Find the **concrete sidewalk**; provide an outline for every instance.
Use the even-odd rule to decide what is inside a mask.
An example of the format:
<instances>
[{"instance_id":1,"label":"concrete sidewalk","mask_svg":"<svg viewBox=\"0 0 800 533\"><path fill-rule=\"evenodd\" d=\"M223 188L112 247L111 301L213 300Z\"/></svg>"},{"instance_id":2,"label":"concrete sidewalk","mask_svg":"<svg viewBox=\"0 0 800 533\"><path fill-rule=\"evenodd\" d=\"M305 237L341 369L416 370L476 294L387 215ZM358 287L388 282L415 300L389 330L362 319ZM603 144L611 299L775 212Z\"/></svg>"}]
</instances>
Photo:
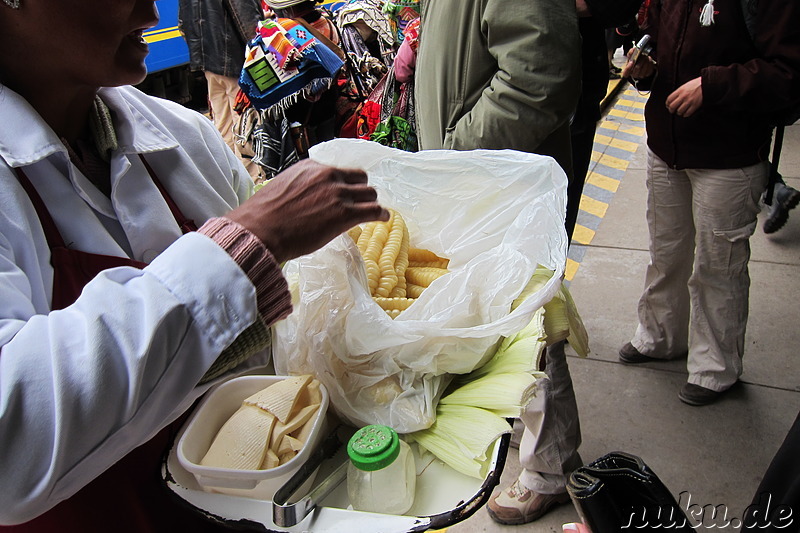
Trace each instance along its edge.
<instances>
[{"instance_id":1,"label":"concrete sidewalk","mask_svg":"<svg viewBox=\"0 0 800 533\"><path fill-rule=\"evenodd\" d=\"M720 517L708 531L738 531L737 522L752 499L762 475L800 410L800 330L797 323L800 307L800 208L793 211L786 226L769 237L761 230L767 209L761 213L758 230L752 239L750 311L742 381L716 404L693 408L680 402L676 394L687 377L685 361L627 366L620 363L616 352L632 337L637 321L636 309L648 260L648 238L645 217L645 171L646 149L642 138L590 243L586 245L570 288L587 328L592 352L588 358L569 357L580 412L583 440L580 451L585 463L618 449L641 456L677 496L682 493L701 506L726 506L728 527ZM565 504L535 523L522 526L502 526L493 522L483 508L469 519L448 529L452 533L514 531L561 532L561 524L578 519L573 507ZM800 190L800 124L787 128L780 169L787 183ZM511 450L500 487L506 487L520 472L516 450Z\"/></svg>"}]
</instances>

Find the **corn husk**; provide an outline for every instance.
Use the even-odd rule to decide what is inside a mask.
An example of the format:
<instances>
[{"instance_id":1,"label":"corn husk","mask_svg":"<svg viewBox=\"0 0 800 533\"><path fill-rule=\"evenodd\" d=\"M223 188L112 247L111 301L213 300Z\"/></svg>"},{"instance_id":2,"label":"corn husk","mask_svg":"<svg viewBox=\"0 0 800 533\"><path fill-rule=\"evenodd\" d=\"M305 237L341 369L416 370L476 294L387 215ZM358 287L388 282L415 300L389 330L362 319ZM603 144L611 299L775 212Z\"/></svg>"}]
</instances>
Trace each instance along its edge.
<instances>
[{"instance_id":1,"label":"corn husk","mask_svg":"<svg viewBox=\"0 0 800 533\"><path fill-rule=\"evenodd\" d=\"M451 393L440 400L440 405L478 406L484 409L489 410L502 417L520 417L522 408L532 399L536 380L535 376L530 373L522 372L515 373L490 374L463 384Z\"/></svg>"},{"instance_id":2,"label":"corn husk","mask_svg":"<svg viewBox=\"0 0 800 533\"><path fill-rule=\"evenodd\" d=\"M588 337L568 289L562 285L555 297L535 313L531 321L520 331L503 339L488 362L467 375L458 377L438 404L436 421L430 428L409 434L410 438L456 470L472 477L484 478L489 465L488 450L501 434L512 431L506 418L516 418L536 393L536 381L545 375L537 371L544 346L567 339L579 355L588 355ZM549 281L554 272L539 266L520 295L512 304L512 310L529 296L535 293Z\"/></svg>"},{"instance_id":3,"label":"corn husk","mask_svg":"<svg viewBox=\"0 0 800 533\"><path fill-rule=\"evenodd\" d=\"M440 405L437 409L437 419L430 428L409 434L410 439L429 451L457 471L472 477L485 478L488 468L488 449L502 434L509 433L513 430L506 420L489 411L475 407L459 405Z\"/></svg>"},{"instance_id":4,"label":"corn husk","mask_svg":"<svg viewBox=\"0 0 800 533\"><path fill-rule=\"evenodd\" d=\"M532 373L538 369L542 352L545 346L544 337L544 309L539 309L534 315L530 323L516 334L503 339L493 357L484 365L476 369L465 377L462 382L479 378L488 374L513 373Z\"/></svg>"}]
</instances>

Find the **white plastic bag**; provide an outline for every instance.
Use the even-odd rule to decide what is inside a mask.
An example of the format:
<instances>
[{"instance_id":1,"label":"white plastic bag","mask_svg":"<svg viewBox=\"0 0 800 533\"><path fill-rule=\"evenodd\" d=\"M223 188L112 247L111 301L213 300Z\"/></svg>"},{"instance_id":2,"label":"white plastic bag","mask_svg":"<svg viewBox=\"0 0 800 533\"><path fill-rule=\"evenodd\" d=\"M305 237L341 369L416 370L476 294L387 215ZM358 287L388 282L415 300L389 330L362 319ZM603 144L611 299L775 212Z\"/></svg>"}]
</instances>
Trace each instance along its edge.
<instances>
[{"instance_id":1,"label":"white plastic bag","mask_svg":"<svg viewBox=\"0 0 800 533\"><path fill-rule=\"evenodd\" d=\"M406 219L412 247L428 249L450 260L450 273L434 281L411 307L393 321L370 297L364 264L351 238L344 234L316 252L288 263L284 270L296 295L293 313L275 326L274 355L277 374L312 373L329 389L331 407L353 425L386 424L403 433L424 429L434 422L436 404L451 374L468 373L490 357L499 338L517 332L529 322L534 312L553 297L560 285L566 262L567 241L564 226L567 178L552 158L508 150L438 151L405 152L362 140L338 139L312 147L311 158L323 163L366 170L383 206L394 208ZM538 263L556 272L542 290L509 313L511 304L532 276Z\"/></svg>"}]
</instances>

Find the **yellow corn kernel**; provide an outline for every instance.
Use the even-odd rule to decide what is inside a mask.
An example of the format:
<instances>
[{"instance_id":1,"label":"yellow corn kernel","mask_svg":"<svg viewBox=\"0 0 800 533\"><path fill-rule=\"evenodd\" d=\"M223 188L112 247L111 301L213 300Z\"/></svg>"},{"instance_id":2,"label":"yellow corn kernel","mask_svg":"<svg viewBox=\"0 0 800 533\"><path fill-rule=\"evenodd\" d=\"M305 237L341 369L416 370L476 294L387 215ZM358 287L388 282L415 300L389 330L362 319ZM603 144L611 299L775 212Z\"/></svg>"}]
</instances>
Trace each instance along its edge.
<instances>
[{"instance_id":1,"label":"yellow corn kernel","mask_svg":"<svg viewBox=\"0 0 800 533\"><path fill-rule=\"evenodd\" d=\"M374 261L369 261L365 259L365 264L370 292L371 295L375 293L379 285L380 279L380 269L377 264L374 263Z\"/></svg>"},{"instance_id":2,"label":"yellow corn kernel","mask_svg":"<svg viewBox=\"0 0 800 533\"><path fill-rule=\"evenodd\" d=\"M398 317L401 313L403 311L396 309L391 309L389 310L385 310L385 311L390 318L394 319Z\"/></svg>"},{"instance_id":3,"label":"yellow corn kernel","mask_svg":"<svg viewBox=\"0 0 800 533\"><path fill-rule=\"evenodd\" d=\"M414 248L410 248L409 253L409 266L414 267L425 267L448 268L449 264L449 259L440 257L433 252L425 249Z\"/></svg>"},{"instance_id":4,"label":"yellow corn kernel","mask_svg":"<svg viewBox=\"0 0 800 533\"><path fill-rule=\"evenodd\" d=\"M421 286L410 283L406 283L406 297L411 298L419 298L425 288Z\"/></svg>"},{"instance_id":5,"label":"yellow corn kernel","mask_svg":"<svg viewBox=\"0 0 800 533\"><path fill-rule=\"evenodd\" d=\"M400 251L399 252L394 267L395 272L398 278L397 284L391 292L389 296L394 297L406 297L406 284L405 273L407 269L409 261L408 256L408 252L410 245L409 232L406 224L403 221L403 233Z\"/></svg>"},{"instance_id":6,"label":"yellow corn kernel","mask_svg":"<svg viewBox=\"0 0 800 533\"><path fill-rule=\"evenodd\" d=\"M447 269L449 265L449 259L441 258L435 261L417 261L409 262L409 267L430 267Z\"/></svg>"},{"instance_id":7,"label":"yellow corn kernel","mask_svg":"<svg viewBox=\"0 0 800 533\"><path fill-rule=\"evenodd\" d=\"M398 282L398 276L395 270L395 263L400 251L402 243L404 222L401 216L395 210L390 210L390 220L385 224L389 227L387 239L380 253L378 263L381 273L379 283L374 295L382 297L388 297Z\"/></svg>"},{"instance_id":8,"label":"yellow corn kernel","mask_svg":"<svg viewBox=\"0 0 800 533\"><path fill-rule=\"evenodd\" d=\"M355 243L357 243L362 232L363 231L361 227L357 225L347 231L347 233Z\"/></svg>"},{"instance_id":9,"label":"yellow corn kernel","mask_svg":"<svg viewBox=\"0 0 800 533\"><path fill-rule=\"evenodd\" d=\"M441 259L435 253L429 250L411 247L409 250L409 260L412 262L420 262L435 261Z\"/></svg>"},{"instance_id":10,"label":"yellow corn kernel","mask_svg":"<svg viewBox=\"0 0 800 533\"><path fill-rule=\"evenodd\" d=\"M406 271L406 282L424 287L428 287L432 282L448 272L447 269L432 267L409 267Z\"/></svg>"},{"instance_id":11,"label":"yellow corn kernel","mask_svg":"<svg viewBox=\"0 0 800 533\"><path fill-rule=\"evenodd\" d=\"M366 249L364 253L365 259L371 260L378 264L381 252L386 243L389 232L388 224L384 223L378 222L375 227Z\"/></svg>"},{"instance_id":12,"label":"yellow corn kernel","mask_svg":"<svg viewBox=\"0 0 800 533\"><path fill-rule=\"evenodd\" d=\"M396 309L401 311L407 309L416 300L412 298L403 298L397 297L393 298L375 297L373 298L383 310L391 310Z\"/></svg>"},{"instance_id":13,"label":"yellow corn kernel","mask_svg":"<svg viewBox=\"0 0 800 533\"><path fill-rule=\"evenodd\" d=\"M368 244L371 238L375 228L378 222L370 222L362 225L362 230L357 241L357 246L362 256L365 254Z\"/></svg>"}]
</instances>

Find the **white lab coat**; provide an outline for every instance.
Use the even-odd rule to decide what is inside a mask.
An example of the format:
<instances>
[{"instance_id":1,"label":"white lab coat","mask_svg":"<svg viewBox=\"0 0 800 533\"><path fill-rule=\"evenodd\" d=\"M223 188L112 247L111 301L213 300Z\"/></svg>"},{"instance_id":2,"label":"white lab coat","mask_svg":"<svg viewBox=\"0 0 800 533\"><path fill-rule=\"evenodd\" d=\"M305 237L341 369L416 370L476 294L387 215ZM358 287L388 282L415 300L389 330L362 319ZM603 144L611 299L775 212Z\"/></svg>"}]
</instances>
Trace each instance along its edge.
<instances>
[{"instance_id":1,"label":"white lab coat","mask_svg":"<svg viewBox=\"0 0 800 533\"><path fill-rule=\"evenodd\" d=\"M120 146L111 159L111 199L99 192L69 161L64 145L23 98L0 84L0 390L0 524L22 522L36 516L72 494L180 414L211 385L194 387L222 350L257 318L255 287L228 254L207 237L195 233L182 236L167 205L136 154L143 153L182 212L199 226L208 218L225 214L251 194L253 185L247 172L208 119L175 103L150 97L131 87L104 89L99 93L112 112ZM53 272L49 262L49 250L39 219L11 168L21 166L42 197L68 245L81 251L127 257L151 264L142 270L127 267L107 270L89 284L75 304L63 310L50 312ZM267 363L266 352L250 359L247 368Z\"/></svg>"}]
</instances>

